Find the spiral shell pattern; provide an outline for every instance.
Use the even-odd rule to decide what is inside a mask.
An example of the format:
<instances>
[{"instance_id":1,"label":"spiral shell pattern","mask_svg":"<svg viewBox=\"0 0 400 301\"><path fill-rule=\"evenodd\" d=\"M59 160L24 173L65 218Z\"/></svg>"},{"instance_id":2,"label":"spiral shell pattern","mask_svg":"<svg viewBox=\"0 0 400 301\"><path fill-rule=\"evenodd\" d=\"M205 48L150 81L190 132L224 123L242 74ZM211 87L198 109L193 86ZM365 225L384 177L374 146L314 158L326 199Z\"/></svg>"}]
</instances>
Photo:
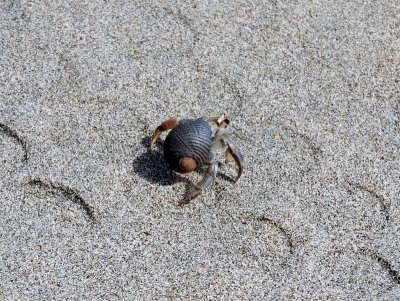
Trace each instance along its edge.
<instances>
[{"instance_id":1,"label":"spiral shell pattern","mask_svg":"<svg viewBox=\"0 0 400 301\"><path fill-rule=\"evenodd\" d=\"M179 160L184 157L188 157L193 158L196 162L197 166L201 166L206 161L212 141L212 133L211 128L205 120L201 119L189 119L191 120L186 120L177 125L168 135L165 140L164 147L164 155L165 159L174 170L179 171Z\"/></svg>"}]
</instances>

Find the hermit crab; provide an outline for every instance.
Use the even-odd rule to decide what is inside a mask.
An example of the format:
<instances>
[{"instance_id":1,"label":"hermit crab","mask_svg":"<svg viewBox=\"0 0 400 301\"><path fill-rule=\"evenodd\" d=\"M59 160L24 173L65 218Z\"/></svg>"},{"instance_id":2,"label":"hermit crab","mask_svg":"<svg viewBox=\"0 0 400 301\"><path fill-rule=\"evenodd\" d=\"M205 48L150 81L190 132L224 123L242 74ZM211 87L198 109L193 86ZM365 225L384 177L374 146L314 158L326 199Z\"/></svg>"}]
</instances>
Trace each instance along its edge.
<instances>
[{"instance_id":1,"label":"hermit crab","mask_svg":"<svg viewBox=\"0 0 400 301\"><path fill-rule=\"evenodd\" d=\"M243 172L244 162L244 158L238 149L237 145L232 139L232 133L229 127L229 121L224 113L218 117L212 118L184 119L180 120L176 118L172 118L163 122L157 127L152 136L149 148L149 152L153 149L161 133L165 131L171 130L165 140L163 148L164 156L165 160L173 170L179 173L188 173L205 164L209 165L203 177L191 190L180 203L180 205L186 204L196 197L211 184L217 173L219 162L217 155L218 151L224 150L225 164L234 159L238 167L238 173L234 181L237 182Z\"/></svg>"}]
</instances>

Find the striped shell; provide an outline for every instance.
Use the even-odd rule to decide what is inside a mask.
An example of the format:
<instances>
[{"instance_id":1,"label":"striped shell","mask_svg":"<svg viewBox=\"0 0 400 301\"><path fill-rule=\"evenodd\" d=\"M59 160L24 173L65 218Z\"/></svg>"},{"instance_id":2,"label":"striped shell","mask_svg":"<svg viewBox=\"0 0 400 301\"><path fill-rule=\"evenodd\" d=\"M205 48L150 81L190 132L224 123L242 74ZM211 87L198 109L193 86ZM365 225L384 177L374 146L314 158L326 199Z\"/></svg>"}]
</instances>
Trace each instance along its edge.
<instances>
[{"instance_id":1,"label":"striped shell","mask_svg":"<svg viewBox=\"0 0 400 301\"><path fill-rule=\"evenodd\" d=\"M164 145L164 155L165 159L174 170L179 171L179 159L186 157L193 158L196 162L197 166L201 166L207 159L212 140L212 132L208 123L202 119L189 119L191 120L186 120L177 125L166 137Z\"/></svg>"}]
</instances>

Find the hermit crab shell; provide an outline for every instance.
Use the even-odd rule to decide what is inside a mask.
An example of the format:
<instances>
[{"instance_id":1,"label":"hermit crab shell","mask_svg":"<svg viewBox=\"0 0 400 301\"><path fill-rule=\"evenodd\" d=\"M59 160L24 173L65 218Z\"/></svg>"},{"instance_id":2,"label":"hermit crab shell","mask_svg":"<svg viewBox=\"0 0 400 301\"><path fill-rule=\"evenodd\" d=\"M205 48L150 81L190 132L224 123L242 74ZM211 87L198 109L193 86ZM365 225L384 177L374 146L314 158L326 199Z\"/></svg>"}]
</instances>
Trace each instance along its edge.
<instances>
[{"instance_id":1,"label":"hermit crab shell","mask_svg":"<svg viewBox=\"0 0 400 301\"><path fill-rule=\"evenodd\" d=\"M202 119L194 119L190 120L185 120L178 124L166 137L164 145L164 157L168 164L176 171L182 173L187 173L202 165L207 159L212 140L212 130L208 123Z\"/></svg>"}]
</instances>

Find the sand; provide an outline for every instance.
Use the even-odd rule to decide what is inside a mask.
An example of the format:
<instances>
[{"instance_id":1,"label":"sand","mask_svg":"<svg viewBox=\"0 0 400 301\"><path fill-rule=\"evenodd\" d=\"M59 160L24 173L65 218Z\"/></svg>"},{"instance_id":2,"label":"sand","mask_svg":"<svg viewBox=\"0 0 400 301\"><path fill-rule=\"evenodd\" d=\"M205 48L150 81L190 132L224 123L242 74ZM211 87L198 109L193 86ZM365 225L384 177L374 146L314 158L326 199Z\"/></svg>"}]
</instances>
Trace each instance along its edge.
<instances>
[{"instance_id":1,"label":"sand","mask_svg":"<svg viewBox=\"0 0 400 301\"><path fill-rule=\"evenodd\" d=\"M400 6L398 1L210 1L188 3L184 1L74 1L0 1L0 300L400 300L400 93ZM223 111L229 115L235 139L246 159L245 172L237 184L231 183L237 169L234 164L221 166L213 185L186 207L177 206L186 190L201 177L201 171L179 176L171 171L163 160L161 140L153 154L146 153L150 134L162 121L171 117L190 118L217 116Z\"/></svg>"}]
</instances>

